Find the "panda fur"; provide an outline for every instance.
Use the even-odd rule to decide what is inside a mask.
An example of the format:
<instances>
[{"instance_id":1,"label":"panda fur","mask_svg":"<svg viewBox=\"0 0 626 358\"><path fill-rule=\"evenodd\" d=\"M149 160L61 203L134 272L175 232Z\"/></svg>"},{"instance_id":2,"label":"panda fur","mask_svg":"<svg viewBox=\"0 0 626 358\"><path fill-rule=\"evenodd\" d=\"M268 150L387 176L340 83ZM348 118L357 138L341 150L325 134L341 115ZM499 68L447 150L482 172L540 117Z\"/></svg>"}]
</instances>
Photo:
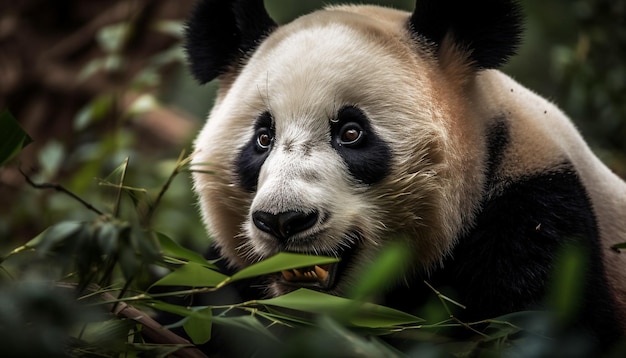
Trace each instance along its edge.
<instances>
[{"instance_id":1,"label":"panda fur","mask_svg":"<svg viewBox=\"0 0 626 358\"><path fill-rule=\"evenodd\" d=\"M196 139L192 163L194 185L205 224L212 239L212 253L224 259L226 269L236 270L283 251L342 257L333 281L319 290L342 296L359 278L359 273L392 238L400 238L413 254L413 265L380 302L409 312L425 303L431 292L422 281L447 290L468 308L458 314L464 320L477 320L543 307L558 255L571 244L585 249L587 265L578 323L604 343L619 339L626 328L626 256L610 248L626 240L626 185L593 154L570 120L554 105L497 70L516 50L522 31L521 7L513 0L466 1L417 0L413 14L377 6L332 6L279 26L267 14L262 0L201 0L186 25L186 48L192 72L201 84L219 78L219 93L207 122ZM295 285L279 275L264 277L259 291L247 288L246 296L276 296L293 290Z\"/></svg>"}]
</instances>

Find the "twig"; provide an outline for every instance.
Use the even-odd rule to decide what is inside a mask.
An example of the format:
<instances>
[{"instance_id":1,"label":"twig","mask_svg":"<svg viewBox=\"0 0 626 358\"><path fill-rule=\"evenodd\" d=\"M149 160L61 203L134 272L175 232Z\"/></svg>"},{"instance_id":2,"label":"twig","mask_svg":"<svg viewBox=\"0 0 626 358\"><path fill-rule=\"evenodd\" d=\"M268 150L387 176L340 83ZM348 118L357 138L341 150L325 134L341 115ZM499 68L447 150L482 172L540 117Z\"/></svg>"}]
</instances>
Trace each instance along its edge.
<instances>
[{"instance_id":1,"label":"twig","mask_svg":"<svg viewBox=\"0 0 626 358\"><path fill-rule=\"evenodd\" d=\"M106 215L102 212L89 203L84 200L61 185L54 183L40 183L40 184L33 182L31 178L20 168L18 168L19 171L25 179L28 184L37 189L52 189L56 191L61 192L71 197L82 204L88 209L94 212L99 215Z\"/></svg>"},{"instance_id":2,"label":"twig","mask_svg":"<svg viewBox=\"0 0 626 358\"><path fill-rule=\"evenodd\" d=\"M469 324L460 320L452 314L452 312L449 308L446 302L449 302L461 308L465 309L465 306L451 299L444 295L436 289L426 281L423 282L436 294L450 318L451 319L460 325L473 332L483 337L487 338L489 337L486 333L481 332L474 328Z\"/></svg>"},{"instance_id":3,"label":"twig","mask_svg":"<svg viewBox=\"0 0 626 358\"><path fill-rule=\"evenodd\" d=\"M143 224L147 227L150 223L156 209L159 205L165 193L169 188L171 184L175 177L179 174L181 170L190 160L190 158L185 158L185 150L182 150L177 161L174 169L168 178L166 182L161 188L153 204L148 204L148 210L143 219Z\"/></svg>"},{"instance_id":4,"label":"twig","mask_svg":"<svg viewBox=\"0 0 626 358\"><path fill-rule=\"evenodd\" d=\"M97 17L84 26L67 36L61 41L53 46L41 55L42 62L50 62L51 59L55 60L59 58L69 57L74 53L87 46L94 38L98 30L110 24L122 21L127 20L132 13L137 12L141 12L146 5L145 1L139 2L120 2L113 6L109 7Z\"/></svg>"},{"instance_id":5,"label":"twig","mask_svg":"<svg viewBox=\"0 0 626 358\"><path fill-rule=\"evenodd\" d=\"M165 328L159 323L150 317L144 312L116 299L114 296L107 292L100 292L99 295L101 300L108 302L116 301L111 310L116 316L130 319L139 323L143 326L142 335L152 342L160 344L181 345L190 347L179 349L174 355L182 358L208 358L203 352L196 348L187 340L177 335L171 331ZM65 288L75 289L77 285L70 283L65 283L61 282L56 285ZM90 285L89 290L97 293L100 289L97 285Z\"/></svg>"},{"instance_id":6,"label":"twig","mask_svg":"<svg viewBox=\"0 0 626 358\"><path fill-rule=\"evenodd\" d=\"M118 219L121 204L122 190L122 189L124 185L126 174L129 162L129 157L126 157L123 167L120 180L118 189L116 197L113 216Z\"/></svg>"}]
</instances>

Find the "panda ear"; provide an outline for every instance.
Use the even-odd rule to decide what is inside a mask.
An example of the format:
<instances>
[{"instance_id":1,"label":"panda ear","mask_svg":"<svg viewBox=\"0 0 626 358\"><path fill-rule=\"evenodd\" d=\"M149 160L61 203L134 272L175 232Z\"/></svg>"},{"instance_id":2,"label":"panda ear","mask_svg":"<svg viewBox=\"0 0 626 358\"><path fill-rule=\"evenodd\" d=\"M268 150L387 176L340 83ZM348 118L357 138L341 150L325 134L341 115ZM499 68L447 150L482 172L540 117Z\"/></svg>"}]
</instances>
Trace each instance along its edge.
<instances>
[{"instance_id":1,"label":"panda ear","mask_svg":"<svg viewBox=\"0 0 626 358\"><path fill-rule=\"evenodd\" d=\"M236 66L240 60L258 47L259 43L277 27L275 23L268 14L264 6L263 0L201 0L196 3L195 8L186 24L185 33L185 47L192 74L202 84L206 83Z\"/></svg>"},{"instance_id":2,"label":"panda ear","mask_svg":"<svg viewBox=\"0 0 626 358\"><path fill-rule=\"evenodd\" d=\"M440 59L446 53L450 53L446 46L452 45L470 61L469 65L475 70L497 68L506 63L509 57L514 55L521 40L521 34L523 30L523 20L521 8L516 0L416 0L415 10L410 18L410 29L415 35L420 36L435 46Z\"/></svg>"}]
</instances>

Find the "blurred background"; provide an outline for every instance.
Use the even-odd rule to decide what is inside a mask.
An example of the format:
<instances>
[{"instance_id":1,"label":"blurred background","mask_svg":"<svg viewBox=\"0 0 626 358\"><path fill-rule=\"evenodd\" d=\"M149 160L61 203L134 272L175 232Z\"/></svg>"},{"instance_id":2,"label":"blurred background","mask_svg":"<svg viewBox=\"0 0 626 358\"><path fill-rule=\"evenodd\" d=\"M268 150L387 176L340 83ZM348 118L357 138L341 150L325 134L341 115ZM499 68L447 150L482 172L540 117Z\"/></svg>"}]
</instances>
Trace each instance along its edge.
<instances>
[{"instance_id":1,"label":"blurred background","mask_svg":"<svg viewBox=\"0 0 626 358\"><path fill-rule=\"evenodd\" d=\"M215 82L200 87L190 77L184 65L184 54L180 47L182 22L193 6L193 0L0 0L0 110L8 108L34 140L19 157L20 162L0 170L0 248L3 252L35 236L45 228L59 221L93 219L93 214L67 196L55 192L38 190L26 185L18 167L38 182L57 182L103 211L110 211L113 204L111 192L103 183L129 158L126 185L157 192L170 174L181 151L188 148L195 133L203 123L213 101ZM528 18L524 41L519 53L503 70L526 86L557 103L569 114L601 159L622 177L626 177L626 0L522 0ZM200 251L206 246L207 239L198 217L187 173L174 179L154 220L154 229ZM278 23L285 23L299 15L328 4L349 2L310 0L266 0L267 9ZM376 1L370 2L411 10L412 0Z\"/></svg>"}]
</instances>

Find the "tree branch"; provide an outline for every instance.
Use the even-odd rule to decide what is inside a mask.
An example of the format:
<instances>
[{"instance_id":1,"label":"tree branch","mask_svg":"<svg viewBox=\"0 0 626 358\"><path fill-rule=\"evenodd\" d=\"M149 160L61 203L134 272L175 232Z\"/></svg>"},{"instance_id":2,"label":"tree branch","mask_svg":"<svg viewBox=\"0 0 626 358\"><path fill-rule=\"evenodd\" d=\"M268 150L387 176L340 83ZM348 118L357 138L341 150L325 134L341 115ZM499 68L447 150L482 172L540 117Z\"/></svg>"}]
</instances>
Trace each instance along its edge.
<instances>
[{"instance_id":1,"label":"tree branch","mask_svg":"<svg viewBox=\"0 0 626 358\"><path fill-rule=\"evenodd\" d=\"M83 205L88 209L94 212L99 215L105 215L104 213L95 207L67 189L59 184L53 183L40 183L40 184L33 182L31 178L20 168L18 169L28 184L37 189L52 189L56 191L61 192L69 196L79 202Z\"/></svg>"}]
</instances>

